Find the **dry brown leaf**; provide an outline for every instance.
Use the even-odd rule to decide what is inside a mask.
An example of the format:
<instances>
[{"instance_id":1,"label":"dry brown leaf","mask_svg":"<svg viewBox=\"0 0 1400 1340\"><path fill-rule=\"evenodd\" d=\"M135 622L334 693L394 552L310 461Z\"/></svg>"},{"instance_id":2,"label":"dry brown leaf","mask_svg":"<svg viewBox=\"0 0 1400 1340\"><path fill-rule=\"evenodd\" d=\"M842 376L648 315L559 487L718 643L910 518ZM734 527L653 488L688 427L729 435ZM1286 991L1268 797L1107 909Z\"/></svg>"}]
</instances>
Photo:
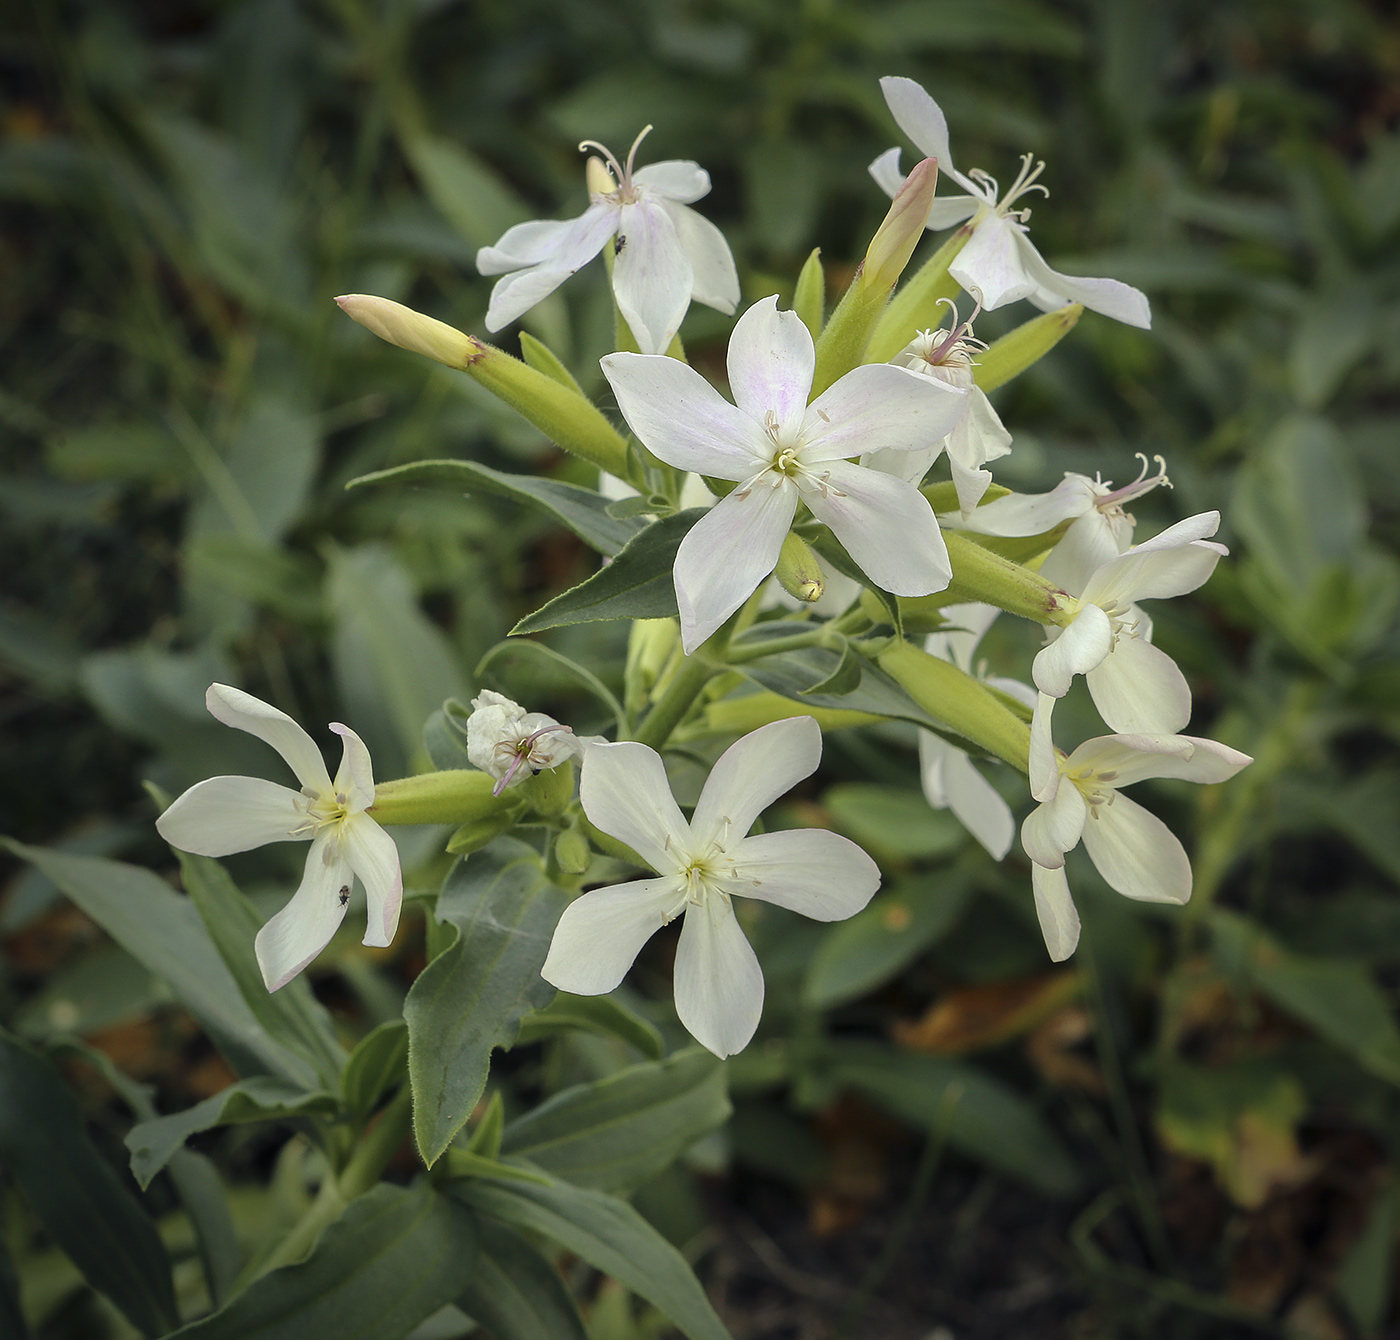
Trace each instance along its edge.
<instances>
[{"instance_id":1,"label":"dry brown leaf","mask_svg":"<svg viewBox=\"0 0 1400 1340\"><path fill-rule=\"evenodd\" d=\"M1081 992L1077 971L1070 969L1029 978L958 988L943 995L918 1021L896 1021L893 1030L894 1039L902 1048L939 1055L958 1055L998 1045L1038 1026Z\"/></svg>"},{"instance_id":2,"label":"dry brown leaf","mask_svg":"<svg viewBox=\"0 0 1400 1340\"><path fill-rule=\"evenodd\" d=\"M1093 1022L1087 1010L1077 1005L1070 1005L1056 1012L1033 1030L1027 1038L1025 1046L1026 1055L1043 1080L1055 1087L1101 1095L1106 1091L1103 1075L1096 1063L1072 1050L1089 1039L1093 1032Z\"/></svg>"}]
</instances>

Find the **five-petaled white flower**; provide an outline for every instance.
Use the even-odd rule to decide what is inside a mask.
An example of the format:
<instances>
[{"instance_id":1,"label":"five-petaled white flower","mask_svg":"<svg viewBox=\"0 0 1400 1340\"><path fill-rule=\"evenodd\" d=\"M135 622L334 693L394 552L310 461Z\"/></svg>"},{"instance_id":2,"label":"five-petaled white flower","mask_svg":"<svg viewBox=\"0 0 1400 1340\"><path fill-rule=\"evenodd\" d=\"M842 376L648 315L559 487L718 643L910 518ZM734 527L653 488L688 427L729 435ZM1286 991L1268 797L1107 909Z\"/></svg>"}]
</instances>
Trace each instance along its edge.
<instances>
[{"instance_id":1,"label":"five-petaled white flower","mask_svg":"<svg viewBox=\"0 0 1400 1340\"><path fill-rule=\"evenodd\" d=\"M215 683L206 692L206 706L219 721L263 739L281 755L301 782L300 792L256 777L220 776L200 782L179 796L157 821L158 831L173 847L216 858L282 840L311 841L302 882L288 904L262 927L255 940L256 955L268 990L275 991L301 972L325 948L344 916L356 875L365 888L369 920L363 944L383 947L393 942L403 897L399 855L394 841L366 811L373 803L375 792L370 756L360 737L344 725L331 722L330 729L343 738L343 757L333 784L314 740L282 711L239 689Z\"/></svg>"},{"instance_id":2,"label":"five-petaled white flower","mask_svg":"<svg viewBox=\"0 0 1400 1340\"><path fill-rule=\"evenodd\" d=\"M977 168L964 175L954 168L949 148L946 120L938 105L920 85L904 77L883 77L881 87L895 122L924 156L936 158L941 173L963 187L964 194L936 198L926 226L940 230L971 220L972 235L948 269L952 277L991 310L1024 297L1046 311L1074 302L1128 324L1148 329L1151 323L1149 300L1138 290L1115 279L1072 276L1052 271L1031 242L1025 224L1030 210L1012 208L1016 200L1035 190L1047 191L1037 180L1044 166L1027 153L1010 189L1001 198L996 180ZM896 146L875 160L869 169L876 182L893 198L905 181L899 167L900 151Z\"/></svg>"},{"instance_id":3,"label":"five-petaled white flower","mask_svg":"<svg viewBox=\"0 0 1400 1340\"><path fill-rule=\"evenodd\" d=\"M1182 904L1191 897L1192 875L1186 851L1164 823L1137 803L1119 794L1120 788L1148 778L1174 778L1206 784L1225 781L1252 761L1250 756L1211 740L1173 734L1115 734L1087 740L1066 757L1054 749L1050 731L1052 700L1042 697L1031 733L1030 780L1033 797L1041 802L1022 823L1022 846L1031 860L1035 904L1050 958L1060 962L1074 952L1081 927L1064 872L1065 856L1082 840L1101 877L1120 894L1141 901Z\"/></svg>"},{"instance_id":4,"label":"five-petaled white flower","mask_svg":"<svg viewBox=\"0 0 1400 1340\"><path fill-rule=\"evenodd\" d=\"M919 751L922 787L927 802L936 809L947 808L994 858L1000 861L1008 852L1016 830L1011 808L971 760L967 752L931 731L919 730ZM941 612L950 627L927 636L924 651L952 663L969 675L975 675L973 660L977 645L1000 611L994 606L978 602L946 606ZM1015 679L978 675L985 683L1032 707L1035 702L1035 691Z\"/></svg>"},{"instance_id":5,"label":"five-petaled white flower","mask_svg":"<svg viewBox=\"0 0 1400 1340\"><path fill-rule=\"evenodd\" d=\"M1182 520L1151 539L1107 560L1092 571L1080 590L1069 590L1077 598L1073 621L1067 627L1046 629L1050 641L1034 658L1031 675L1040 694L1063 698L1076 674L1084 674L1094 703L1105 723L1116 732L1174 734L1187 724L1191 709L1191 691L1175 661L1151 644L1151 622L1134 602L1151 598L1169 598L1193 591L1208 579L1226 548L1207 539L1219 527L1219 513L1211 511Z\"/></svg>"},{"instance_id":6,"label":"five-petaled white flower","mask_svg":"<svg viewBox=\"0 0 1400 1340\"><path fill-rule=\"evenodd\" d=\"M804 829L745 836L763 809L818 767L822 733L812 717L776 721L741 738L721 756L708 777L689 824L673 799L660 755L641 743L602 743L588 749L581 770L580 799L593 825L631 847L659 876L587 892L565 909L541 974L560 989L583 995L603 994L617 987L646 941L660 928L684 913L674 972L675 1000L680 1021L702 1045L721 1057L740 1051L752 1037L761 1015L764 987L760 965L736 918L731 899L736 895L763 900L825 922L847 918L865 906L879 885L879 871L869 856L851 841L823 829Z\"/></svg>"},{"instance_id":7,"label":"five-petaled white flower","mask_svg":"<svg viewBox=\"0 0 1400 1340\"><path fill-rule=\"evenodd\" d=\"M498 796L506 789L545 769L552 769L569 759L581 756L587 742L575 735L571 728L542 713L530 713L505 695L484 689L472 702L473 711L467 720L467 752L470 763L497 779L492 794Z\"/></svg>"},{"instance_id":8,"label":"five-petaled white flower","mask_svg":"<svg viewBox=\"0 0 1400 1340\"><path fill-rule=\"evenodd\" d=\"M694 525L679 546L673 575L686 652L690 652L713 633L773 570L800 500L831 529L872 583L897 595L920 596L946 588L951 575L946 548L928 500L910 483L854 463L848 458L883 449L911 450L946 437L962 413L965 392L891 364L869 364L850 371L808 405L816 362L812 337L796 313L778 310L776 297L757 302L736 322L727 351L732 405L695 370L676 359L619 352L600 360L632 432L658 457L673 466L741 484Z\"/></svg>"},{"instance_id":9,"label":"five-petaled white flower","mask_svg":"<svg viewBox=\"0 0 1400 1340\"><path fill-rule=\"evenodd\" d=\"M597 142L584 140L579 149L597 148L608 161L590 160L590 206L579 218L567 221L534 220L511 227L496 243L477 252L477 267L482 275L504 275L493 288L485 324L493 333L517 319L612 242L615 255L611 282L618 305L642 352L663 354L679 328L691 299L732 315L741 294L733 259L722 233L688 205L710 192L710 176L693 161L667 160L634 170L635 153L649 126L639 134L624 164Z\"/></svg>"}]
</instances>

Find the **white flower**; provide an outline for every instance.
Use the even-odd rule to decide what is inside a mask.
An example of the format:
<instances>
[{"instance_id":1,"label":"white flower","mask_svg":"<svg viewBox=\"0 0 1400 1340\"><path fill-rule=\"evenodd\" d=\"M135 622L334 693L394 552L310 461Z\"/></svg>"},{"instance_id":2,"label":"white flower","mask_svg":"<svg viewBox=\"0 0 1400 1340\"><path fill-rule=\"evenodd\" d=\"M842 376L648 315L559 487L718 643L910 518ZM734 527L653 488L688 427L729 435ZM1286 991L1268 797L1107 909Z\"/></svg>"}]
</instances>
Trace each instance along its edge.
<instances>
[{"instance_id":1,"label":"white flower","mask_svg":"<svg viewBox=\"0 0 1400 1340\"><path fill-rule=\"evenodd\" d=\"M237 688L213 683L206 693L206 706L219 721L263 739L283 757L301 783L300 792L256 777L222 776L205 780L181 794L157 821L158 831L173 847L216 858L277 841L303 840L311 843L301 884L287 905L260 929L254 945L268 991L275 991L301 972L328 943L344 916L355 876L363 883L369 910L364 945L385 947L393 941L400 914L402 882L398 852L393 839L364 811L373 804L375 792L370 756L361 739L345 725L331 722L330 729L343 738L343 757L333 784L315 742L296 722L276 708Z\"/></svg>"},{"instance_id":2,"label":"white flower","mask_svg":"<svg viewBox=\"0 0 1400 1340\"><path fill-rule=\"evenodd\" d=\"M688 824L673 799L660 755L641 743L602 743L588 750L582 767L580 795L585 814L596 827L630 846L659 876L588 892L565 909L541 974L560 989L583 995L603 994L617 987L646 941L663 926L684 913L674 972L676 1008L682 1023L702 1045L722 1057L738 1052L750 1041L761 1015L764 985L758 960L739 926L731 901L737 895L760 899L825 922L847 918L865 906L879 885L878 869L868 855L851 841L823 829L804 829L745 836L763 809L818 767L822 734L812 717L776 721L741 738L722 755L710 773Z\"/></svg>"},{"instance_id":3,"label":"white flower","mask_svg":"<svg viewBox=\"0 0 1400 1340\"><path fill-rule=\"evenodd\" d=\"M916 451L870 453L861 457L861 464L896 475L918 486L941 450L946 448L960 507L966 513L977 507L993 477L984 465L1009 453L1012 439L984 392L973 383L973 366L977 345L967 338L971 322L958 325L956 315L952 330L923 331L890 362L967 392L962 415L947 438Z\"/></svg>"},{"instance_id":4,"label":"white flower","mask_svg":"<svg viewBox=\"0 0 1400 1340\"><path fill-rule=\"evenodd\" d=\"M1039 692L1057 698L1065 696L1075 674L1083 674L1097 708L1106 725L1118 732L1174 734L1188 723L1192 697L1183 675L1171 658L1150 644L1151 622L1134 602L1150 598L1169 598L1193 591L1208 579L1226 548L1207 539L1219 526L1219 512L1207 512L1185 519L1151 539L1109 559L1093 570L1081 590L1075 591L1077 610L1068 627L1046 629L1050 642L1033 658L1032 677Z\"/></svg>"},{"instance_id":5,"label":"white flower","mask_svg":"<svg viewBox=\"0 0 1400 1340\"><path fill-rule=\"evenodd\" d=\"M1000 198L997 182L978 168L963 176L952 164L945 118L936 103L920 85L906 78L885 77L880 85L895 121L922 154L938 159L940 172L963 187L965 194L936 198L926 226L940 230L971 220L973 233L948 270L952 277L991 310L1025 297L1044 310L1052 310L1071 301L1128 324L1148 329L1151 323L1149 303L1141 291L1114 279L1071 276L1052 271L1030 241L1024 225L1030 210L1011 208L1017 199L1034 190L1047 191L1037 180L1044 166L1028 154L1023 157L1021 170L1009 190ZM869 169L876 182L893 197L905 180L899 169L900 149L893 148L875 160Z\"/></svg>"},{"instance_id":6,"label":"white flower","mask_svg":"<svg viewBox=\"0 0 1400 1340\"><path fill-rule=\"evenodd\" d=\"M467 720L467 751L469 760L474 766L496 778L493 795L499 796L504 790L543 770L555 768L569 759L581 756L587 742L575 736L571 728L544 714L527 712L507 696L484 689L472 702L473 711Z\"/></svg>"},{"instance_id":7,"label":"white flower","mask_svg":"<svg viewBox=\"0 0 1400 1340\"><path fill-rule=\"evenodd\" d=\"M729 246L717 228L688 206L710 192L710 176L694 162L670 159L633 171L635 153L649 126L636 139L624 166L603 146L587 140L578 147L600 149L608 163L590 160L590 207L571 221L532 221L511 227L496 243L477 252L477 267L482 275L505 275L493 288L485 324L493 333L517 319L612 242L615 254L612 277L615 298L641 350L663 355L677 331L692 299L732 315L739 298L738 280Z\"/></svg>"},{"instance_id":8,"label":"white flower","mask_svg":"<svg viewBox=\"0 0 1400 1340\"><path fill-rule=\"evenodd\" d=\"M931 731L919 730L919 749L923 794L934 809L948 808L995 860L1001 860L1009 849L1016 830L1011 809L963 750ZM950 628L927 636L924 649L928 654L950 662L969 675L974 675L973 656L980 640L1000 612L996 607L978 602L947 606L941 611ZM979 676L986 683L1033 707L1035 692L1016 680Z\"/></svg>"},{"instance_id":9,"label":"white flower","mask_svg":"<svg viewBox=\"0 0 1400 1340\"><path fill-rule=\"evenodd\" d=\"M728 373L735 404L728 403L697 371L675 359L617 352L600 360L631 430L660 459L679 468L740 483L688 532L677 553L674 578L686 652L707 639L774 568L800 500L831 529L872 582L896 595L926 595L945 588L952 572L931 506L916 488L892 476L861 467L848 459L867 451L917 448L946 436L961 414L964 393L890 364L867 364L846 374L808 406L816 358L810 333L793 311L778 312L775 297L752 305L734 327L728 350Z\"/></svg>"},{"instance_id":10,"label":"white flower","mask_svg":"<svg viewBox=\"0 0 1400 1340\"><path fill-rule=\"evenodd\" d=\"M1022 846L1031 860L1036 909L1051 958L1061 962L1076 949L1080 925L1064 872L1065 857L1081 840L1103 879L1120 894L1141 901L1183 904L1191 897L1192 875L1185 849L1164 823L1135 802L1119 794L1120 788L1148 778L1174 778L1208 784L1225 781L1253 760L1247 755L1211 740L1173 734L1117 734L1089 739L1066 758L1055 750L1050 733L1052 700L1042 698L1031 734L1030 778L1033 797L1042 802L1022 823Z\"/></svg>"},{"instance_id":11,"label":"white flower","mask_svg":"<svg viewBox=\"0 0 1400 1340\"><path fill-rule=\"evenodd\" d=\"M1067 471L1057 488L1042 494L1007 494L966 513L940 515L942 524L982 534L1005 536L1041 535L1073 517L1073 522L1041 567L1041 575L1070 591L1082 590L1095 569L1129 548L1136 519L1122 505L1160 486L1171 487L1162 456L1155 457L1159 473L1148 477L1148 457L1137 452L1144 465L1137 479L1117 490L1102 480Z\"/></svg>"}]
</instances>

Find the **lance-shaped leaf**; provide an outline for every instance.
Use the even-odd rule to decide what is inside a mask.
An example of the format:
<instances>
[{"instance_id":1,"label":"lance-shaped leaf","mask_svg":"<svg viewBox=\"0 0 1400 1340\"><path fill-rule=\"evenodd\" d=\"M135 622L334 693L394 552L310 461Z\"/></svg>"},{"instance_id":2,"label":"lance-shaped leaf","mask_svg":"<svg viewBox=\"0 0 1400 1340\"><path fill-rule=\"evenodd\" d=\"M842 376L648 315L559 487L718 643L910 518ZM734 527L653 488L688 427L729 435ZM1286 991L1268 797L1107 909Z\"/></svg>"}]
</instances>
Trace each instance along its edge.
<instances>
[{"instance_id":1,"label":"lance-shaped leaf","mask_svg":"<svg viewBox=\"0 0 1400 1340\"><path fill-rule=\"evenodd\" d=\"M659 1061L665 1056L665 1046L660 1033L652 1024L610 996L585 997L560 992L549 1005L522 1019L519 1038L521 1042L533 1041L561 1031L576 1030L618 1039L634 1048L649 1060Z\"/></svg>"},{"instance_id":2,"label":"lance-shaped leaf","mask_svg":"<svg viewBox=\"0 0 1400 1340\"><path fill-rule=\"evenodd\" d=\"M406 1025L402 1019L391 1019L375 1028L356 1045L340 1077L340 1089L346 1105L355 1119L361 1121L369 1116L381 1096L406 1073L408 1041Z\"/></svg>"},{"instance_id":3,"label":"lance-shaped leaf","mask_svg":"<svg viewBox=\"0 0 1400 1340\"><path fill-rule=\"evenodd\" d=\"M603 555L614 556L646 524L638 518L619 520L608 514L609 500L593 490L537 476L520 476L498 471L475 462L460 460L436 460L416 462L362 476L350 482L349 488L389 482L438 485L470 492L486 492L521 502L555 519Z\"/></svg>"},{"instance_id":4,"label":"lance-shaped leaf","mask_svg":"<svg viewBox=\"0 0 1400 1340\"><path fill-rule=\"evenodd\" d=\"M702 1048L691 1048L663 1061L638 1064L601 1079L564 1090L505 1128L502 1152L523 1157L574 1184L608 1190L632 1187L661 1172L691 1145L726 1121L731 1112L723 1064Z\"/></svg>"},{"instance_id":5,"label":"lance-shaped leaf","mask_svg":"<svg viewBox=\"0 0 1400 1340\"><path fill-rule=\"evenodd\" d=\"M731 1340L726 1329L714 1311L699 1282L680 1253L626 1202L608 1194L555 1180L546 1186L538 1183L469 1181L455 1185L453 1193L485 1215L548 1237L652 1303L691 1340ZM493 1229L483 1224L484 1237Z\"/></svg>"},{"instance_id":6,"label":"lance-shaped leaf","mask_svg":"<svg viewBox=\"0 0 1400 1340\"><path fill-rule=\"evenodd\" d=\"M585 667L540 642L522 638L511 638L495 645L483 657L476 669L477 678L486 677L488 669L496 668L501 662L509 663L513 661L535 662L538 669L547 675L564 677L577 683L607 708L620 726L625 719L624 710L614 695L600 679ZM487 683L496 682L488 677Z\"/></svg>"},{"instance_id":7,"label":"lance-shaped leaf","mask_svg":"<svg viewBox=\"0 0 1400 1340\"><path fill-rule=\"evenodd\" d=\"M270 1077L253 1077L237 1083L181 1112L140 1122L128 1134L125 1142L131 1153L131 1169L143 1190L191 1135L219 1126L314 1115L334 1115L340 1106L337 1097L329 1092L304 1090Z\"/></svg>"},{"instance_id":8,"label":"lance-shaped leaf","mask_svg":"<svg viewBox=\"0 0 1400 1340\"><path fill-rule=\"evenodd\" d=\"M165 981L199 1021L237 1072L243 1075L271 1073L301 1087L314 1087L317 1074L305 1058L269 1036L250 1009L190 900L177 894L150 870L109 860L71 855L0 839L18 856L33 863L148 970Z\"/></svg>"},{"instance_id":9,"label":"lance-shaped leaf","mask_svg":"<svg viewBox=\"0 0 1400 1340\"><path fill-rule=\"evenodd\" d=\"M431 1166L466 1121L484 1089L492 1049L513 1044L523 1015L547 1003L554 991L539 975L556 925L566 903L564 894L545 877L538 854L518 840L501 838L455 867L446 880L437 905L437 919L447 926L451 941L415 980L403 1009L409 1032L409 1073L413 1089L415 1137L425 1161Z\"/></svg>"},{"instance_id":10,"label":"lance-shaped leaf","mask_svg":"<svg viewBox=\"0 0 1400 1340\"><path fill-rule=\"evenodd\" d=\"M110 1299L137 1329L147 1336L161 1336L178 1324L169 1260L153 1224L135 1197L92 1144L77 1105L51 1066L21 1041L0 1030L0 1164L16 1183L49 1236L72 1260L89 1284Z\"/></svg>"},{"instance_id":11,"label":"lance-shaped leaf","mask_svg":"<svg viewBox=\"0 0 1400 1340\"><path fill-rule=\"evenodd\" d=\"M455 1301L461 1310L485 1327L496 1340L586 1340L586 1334L571 1294L554 1266L521 1236L497 1221L481 1237L478 1255L468 1285Z\"/></svg>"},{"instance_id":12,"label":"lance-shaped leaf","mask_svg":"<svg viewBox=\"0 0 1400 1340\"><path fill-rule=\"evenodd\" d=\"M518 623L510 632L515 635L542 631L549 628L602 620L678 617L673 575L676 553L687 532L705 513L705 509L688 509L656 521L635 535L609 564L592 577L556 597Z\"/></svg>"},{"instance_id":13,"label":"lance-shaped leaf","mask_svg":"<svg viewBox=\"0 0 1400 1340\"><path fill-rule=\"evenodd\" d=\"M340 1217L325 1230L308 1259L262 1276L217 1312L176 1332L180 1340L351 1340L400 1340L428 1317L454 1299L473 1269L478 1229L473 1215L450 1197L438 1194L424 1183L410 1190L382 1183L350 1204Z\"/></svg>"}]
</instances>

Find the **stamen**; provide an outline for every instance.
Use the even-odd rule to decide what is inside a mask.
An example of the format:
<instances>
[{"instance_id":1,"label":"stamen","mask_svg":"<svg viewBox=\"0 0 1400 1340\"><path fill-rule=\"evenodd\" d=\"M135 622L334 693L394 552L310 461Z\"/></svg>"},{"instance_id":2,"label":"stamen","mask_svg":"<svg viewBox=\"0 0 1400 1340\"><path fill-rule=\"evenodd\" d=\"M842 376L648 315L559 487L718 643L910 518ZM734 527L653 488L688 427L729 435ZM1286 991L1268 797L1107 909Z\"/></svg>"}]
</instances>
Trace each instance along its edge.
<instances>
[{"instance_id":1,"label":"stamen","mask_svg":"<svg viewBox=\"0 0 1400 1340\"><path fill-rule=\"evenodd\" d=\"M584 140L579 142L578 148L579 152L584 152L590 149L596 150L603 155L620 190L627 175L610 149L595 140Z\"/></svg>"},{"instance_id":2,"label":"stamen","mask_svg":"<svg viewBox=\"0 0 1400 1340\"><path fill-rule=\"evenodd\" d=\"M642 141L652 130L653 126L649 124L643 128L634 141L629 152L626 164L625 173L626 182L630 185L636 152Z\"/></svg>"},{"instance_id":3,"label":"stamen","mask_svg":"<svg viewBox=\"0 0 1400 1340\"><path fill-rule=\"evenodd\" d=\"M1048 188L1037 181L1046 166L1044 161L1035 161L1033 153L1025 153L1021 159L1021 168L1011 187L998 205L998 212L1005 215L1010 213L1009 207L1015 200L1031 191L1039 191L1048 197Z\"/></svg>"},{"instance_id":4,"label":"stamen","mask_svg":"<svg viewBox=\"0 0 1400 1340\"><path fill-rule=\"evenodd\" d=\"M1134 454L1142 463L1142 469L1134 481L1097 499L1095 505L1102 509L1114 506L1128 499L1144 495L1159 486L1174 487L1167 475L1164 457L1158 454L1152 458L1158 466L1158 474L1148 479L1149 461L1145 453L1139 452Z\"/></svg>"}]
</instances>

